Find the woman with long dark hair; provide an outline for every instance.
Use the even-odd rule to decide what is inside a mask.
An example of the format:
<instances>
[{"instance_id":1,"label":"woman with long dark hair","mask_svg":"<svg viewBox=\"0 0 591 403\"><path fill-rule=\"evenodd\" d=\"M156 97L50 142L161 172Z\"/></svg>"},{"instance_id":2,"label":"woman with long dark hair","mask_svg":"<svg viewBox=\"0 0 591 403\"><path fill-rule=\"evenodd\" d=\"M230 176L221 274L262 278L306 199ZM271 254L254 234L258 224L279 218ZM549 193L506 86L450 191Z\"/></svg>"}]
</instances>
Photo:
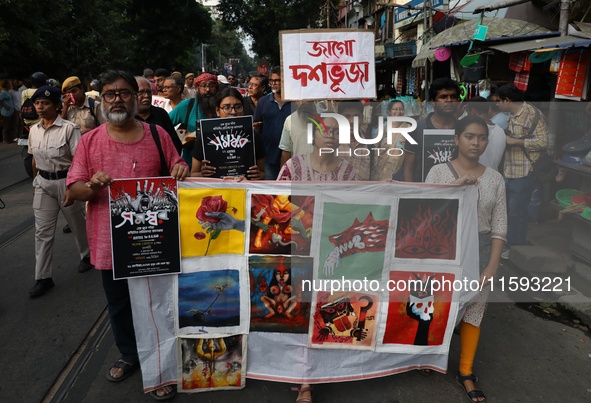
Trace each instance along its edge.
<instances>
[{"instance_id":1,"label":"woman with long dark hair","mask_svg":"<svg viewBox=\"0 0 591 403\"><path fill-rule=\"evenodd\" d=\"M427 183L474 185L478 186L478 210L479 251L481 275L480 280L484 286L478 296L467 307L461 322L460 331L461 348L459 369L455 378L464 389L469 399L475 402L484 402L486 398L483 392L476 387L477 377L473 374L472 369L480 335L480 325L486 309L487 300L490 289L490 281L496 276L503 248L506 241L507 227L506 198L504 180L500 173L479 163L479 158L486 149L488 142L488 127L485 121L476 116L469 116L458 121L455 128L456 153L449 163L436 165L431 169L426 178Z\"/></svg>"},{"instance_id":2,"label":"woman with long dark hair","mask_svg":"<svg viewBox=\"0 0 591 403\"><path fill-rule=\"evenodd\" d=\"M236 88L227 87L217 93L214 100L217 114L220 118L228 118L244 115L244 109L243 98ZM202 132L197 139L192 154L191 176L198 177L210 177L215 175L217 161L210 161L205 159L203 148L201 141ZM255 154L256 158L255 165L249 167L246 176L247 179L256 180L260 180L264 179L264 167L265 153L261 137L253 131L254 139Z\"/></svg>"}]
</instances>

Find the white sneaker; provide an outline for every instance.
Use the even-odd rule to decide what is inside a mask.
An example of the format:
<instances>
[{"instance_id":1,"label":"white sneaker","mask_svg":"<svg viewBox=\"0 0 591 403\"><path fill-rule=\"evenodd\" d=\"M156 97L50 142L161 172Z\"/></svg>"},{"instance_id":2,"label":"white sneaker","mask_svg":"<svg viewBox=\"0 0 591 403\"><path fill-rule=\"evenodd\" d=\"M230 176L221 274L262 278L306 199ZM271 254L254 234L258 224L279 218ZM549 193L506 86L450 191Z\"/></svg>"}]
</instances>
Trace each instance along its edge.
<instances>
[{"instance_id":1,"label":"white sneaker","mask_svg":"<svg viewBox=\"0 0 591 403\"><path fill-rule=\"evenodd\" d=\"M508 260L509 260L509 257L510 249L506 249L502 252L501 257L501 259Z\"/></svg>"}]
</instances>

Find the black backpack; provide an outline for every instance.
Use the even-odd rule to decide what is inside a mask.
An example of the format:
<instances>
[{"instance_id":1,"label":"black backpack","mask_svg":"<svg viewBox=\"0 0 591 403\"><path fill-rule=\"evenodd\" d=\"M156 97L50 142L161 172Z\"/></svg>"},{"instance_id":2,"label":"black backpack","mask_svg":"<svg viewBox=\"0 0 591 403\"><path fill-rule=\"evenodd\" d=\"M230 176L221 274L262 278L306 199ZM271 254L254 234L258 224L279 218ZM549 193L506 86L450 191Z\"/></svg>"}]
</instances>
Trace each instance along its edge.
<instances>
[{"instance_id":1,"label":"black backpack","mask_svg":"<svg viewBox=\"0 0 591 403\"><path fill-rule=\"evenodd\" d=\"M94 118L95 123L95 127L101 126L100 125L100 123L95 113L95 104L96 100L94 98L88 97L87 98L89 103L90 111L91 116Z\"/></svg>"},{"instance_id":2,"label":"black backpack","mask_svg":"<svg viewBox=\"0 0 591 403\"><path fill-rule=\"evenodd\" d=\"M21 115L23 119L31 120L35 120L39 118L38 114L36 112L33 102L31 98L27 98L23 103L21 107Z\"/></svg>"}]
</instances>

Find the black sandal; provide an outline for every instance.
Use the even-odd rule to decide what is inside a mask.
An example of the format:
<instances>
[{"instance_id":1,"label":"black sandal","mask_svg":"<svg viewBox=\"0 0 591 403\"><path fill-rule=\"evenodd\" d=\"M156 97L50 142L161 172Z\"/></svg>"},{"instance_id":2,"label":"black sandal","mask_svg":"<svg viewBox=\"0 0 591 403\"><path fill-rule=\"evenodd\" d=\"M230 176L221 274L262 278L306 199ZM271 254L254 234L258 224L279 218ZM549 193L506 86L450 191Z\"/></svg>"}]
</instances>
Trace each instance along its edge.
<instances>
[{"instance_id":1,"label":"black sandal","mask_svg":"<svg viewBox=\"0 0 591 403\"><path fill-rule=\"evenodd\" d=\"M469 380L475 383L478 382L478 377L472 375L468 375L464 376L457 372L456 377L457 382L461 385L465 392L469 400L473 403L481 403L486 401L486 397L484 393L480 390L476 389L468 392L464 383L465 381ZM482 397L485 400L477 400Z\"/></svg>"},{"instance_id":2,"label":"black sandal","mask_svg":"<svg viewBox=\"0 0 591 403\"><path fill-rule=\"evenodd\" d=\"M120 359L114 363L109 369L106 375L107 379L112 382L120 382L126 379L133 374L138 365L137 363L131 364ZM122 375L116 378L111 375L111 369L118 368L122 370Z\"/></svg>"}]
</instances>

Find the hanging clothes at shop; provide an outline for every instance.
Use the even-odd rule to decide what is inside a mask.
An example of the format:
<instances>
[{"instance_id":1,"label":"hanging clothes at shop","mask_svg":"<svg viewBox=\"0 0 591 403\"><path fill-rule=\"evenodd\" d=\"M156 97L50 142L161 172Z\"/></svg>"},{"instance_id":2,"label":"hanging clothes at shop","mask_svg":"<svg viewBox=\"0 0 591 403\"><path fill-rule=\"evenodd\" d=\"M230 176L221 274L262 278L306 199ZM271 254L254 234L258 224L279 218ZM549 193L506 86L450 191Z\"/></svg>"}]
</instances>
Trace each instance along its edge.
<instances>
[{"instance_id":1,"label":"hanging clothes at shop","mask_svg":"<svg viewBox=\"0 0 591 403\"><path fill-rule=\"evenodd\" d=\"M576 49L563 52L560 62L560 66L558 74L555 96L557 98L567 99L575 101L579 101L588 97L589 77L589 62L591 54L587 49Z\"/></svg>"},{"instance_id":2,"label":"hanging clothes at shop","mask_svg":"<svg viewBox=\"0 0 591 403\"><path fill-rule=\"evenodd\" d=\"M529 60L529 52L519 52L517 53L511 53L509 61L509 69L516 72L514 79L514 83L517 88L523 91L527 90L529 82L531 67L531 63Z\"/></svg>"}]
</instances>

